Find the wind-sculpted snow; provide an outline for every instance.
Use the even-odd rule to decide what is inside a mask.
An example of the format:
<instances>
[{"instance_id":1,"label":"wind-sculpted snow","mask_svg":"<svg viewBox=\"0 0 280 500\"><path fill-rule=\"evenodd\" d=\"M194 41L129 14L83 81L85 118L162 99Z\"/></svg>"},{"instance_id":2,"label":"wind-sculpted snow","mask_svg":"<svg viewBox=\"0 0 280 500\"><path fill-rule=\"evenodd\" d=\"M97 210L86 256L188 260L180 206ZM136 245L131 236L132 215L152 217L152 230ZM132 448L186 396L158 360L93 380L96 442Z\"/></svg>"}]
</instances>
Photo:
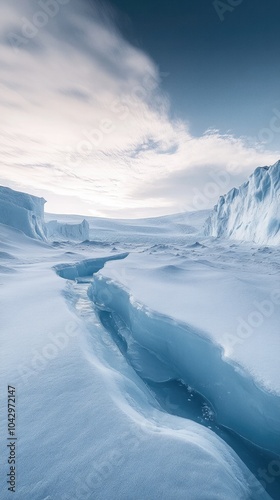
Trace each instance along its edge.
<instances>
[{"instance_id":1,"label":"wind-sculpted snow","mask_svg":"<svg viewBox=\"0 0 280 500\"><path fill-rule=\"evenodd\" d=\"M54 239L58 239L83 241L89 239L89 226L88 222L84 219L81 223L74 224L64 223L59 222L56 220L46 222L46 233L48 238Z\"/></svg>"},{"instance_id":2,"label":"wind-sculpted snow","mask_svg":"<svg viewBox=\"0 0 280 500\"><path fill-rule=\"evenodd\" d=\"M280 455L280 398L259 388L248 374L240 367L223 359L223 352L221 348L209 340L204 333L190 325L181 323L171 318L152 311L134 299L127 291L108 279L100 277L95 280L92 286L91 296L96 303L116 313L126 325L132 337L137 344L147 351L144 358L148 365L148 378L157 383L161 371L154 370L155 376L151 370L149 356L156 356L164 367L164 380L170 380L175 379L182 380L211 402L216 413L218 423L234 431L258 446ZM139 357L139 352L135 350L136 362ZM143 371L147 370L142 363Z\"/></svg>"},{"instance_id":3,"label":"wind-sculpted snow","mask_svg":"<svg viewBox=\"0 0 280 500\"><path fill-rule=\"evenodd\" d=\"M0 223L17 229L21 231L26 235L32 238L45 240L44 213L44 208L45 200L31 195L0 186Z\"/></svg>"},{"instance_id":4,"label":"wind-sculpted snow","mask_svg":"<svg viewBox=\"0 0 280 500\"><path fill-rule=\"evenodd\" d=\"M103 268L107 261L125 259L128 255L128 253L124 253L120 254L117 254L113 256L108 256L97 258L83 260L83 261L71 264L67 263L54 266L56 273L61 277L65 279L72 280L83 277L91 276L98 271Z\"/></svg>"},{"instance_id":5,"label":"wind-sculpted snow","mask_svg":"<svg viewBox=\"0 0 280 500\"><path fill-rule=\"evenodd\" d=\"M106 328L97 335L94 311L89 305L86 295L86 288L77 283L73 291L72 285L67 293L67 297L75 306L78 313L86 322L90 331L95 352L99 352L104 359L102 364L109 365L117 375L118 389L127 399L128 405L122 404L122 409L139 422L146 418L145 429L150 428L150 422L157 426L157 431L164 440L164 435L177 436L179 447L184 435L188 436L184 453L180 451L178 457L172 454L172 448L168 452L172 462L179 460L174 478L173 490L166 484L160 497L169 500L169 498L186 498L186 491L192 499L213 498L243 499L253 500L270 498L265 492L260 482L246 473L246 469L240 468L245 476L239 479L242 494L235 483L230 486L228 474L224 466L228 463L237 478L240 465L239 459L234 465L228 453L229 448L223 442L224 449L220 446L222 441L216 441L214 455L211 451L211 466L215 471L215 486L207 473L207 484L211 491L211 498L205 487L204 479L202 479L202 488L197 481L199 475L207 470L210 464L207 455L210 451L212 439L218 439L206 426L212 427L212 411L205 399L189 387L175 380L176 370L166 364L148 349L144 348L133 339L128 327L117 314L111 315L104 305L94 302L98 299L112 295L108 290L103 290L99 297L95 296L94 290L90 288L87 292L97 307L101 318L101 323ZM178 486L178 480L183 462L185 462L186 471L181 490ZM149 495L141 489L140 499L153 497L150 490ZM204 422L205 427L199 426L190 420L192 412L194 416L193 420ZM196 419L195 415L197 410L202 412L201 418ZM114 347L116 343L122 356L119 356ZM187 397L192 402L193 407L187 405ZM202 441L203 431L206 431L204 444ZM132 498L139 498L135 491ZM146 386L155 396L154 400ZM104 349L100 349L100 339ZM176 415L184 417L177 420ZM114 398L116 400L117 393L116 388ZM180 427L183 432L177 434ZM162 490L162 483L157 486ZM153 434L149 438L153 442ZM190 477L195 480L190 483ZM138 388L134 387L135 381ZM185 452L188 457L184 458ZM146 478L145 483L150 480ZM134 369L137 374L136 379Z\"/></svg>"},{"instance_id":6,"label":"wind-sculpted snow","mask_svg":"<svg viewBox=\"0 0 280 500\"><path fill-rule=\"evenodd\" d=\"M227 237L239 240L249 240L264 245L280 245L280 160L275 165L268 167L260 167L256 169L247 182L238 188L234 188L224 196L220 197L218 204L215 207L205 225L205 234L214 237Z\"/></svg>"},{"instance_id":7,"label":"wind-sculpted snow","mask_svg":"<svg viewBox=\"0 0 280 500\"><path fill-rule=\"evenodd\" d=\"M280 340L279 333L280 311L280 290L278 273L280 265L280 253L277 248L271 247L272 253L264 253L253 247L227 245L223 246L215 244L207 247L182 248L172 252L169 247L165 253L160 249L156 252L147 251L139 253L131 253L126 260L107 263L99 274L125 286L135 298L153 310L170 317L179 322L191 325L223 349L223 356L241 367L253 377L257 384L267 390L280 394L279 361Z\"/></svg>"}]
</instances>

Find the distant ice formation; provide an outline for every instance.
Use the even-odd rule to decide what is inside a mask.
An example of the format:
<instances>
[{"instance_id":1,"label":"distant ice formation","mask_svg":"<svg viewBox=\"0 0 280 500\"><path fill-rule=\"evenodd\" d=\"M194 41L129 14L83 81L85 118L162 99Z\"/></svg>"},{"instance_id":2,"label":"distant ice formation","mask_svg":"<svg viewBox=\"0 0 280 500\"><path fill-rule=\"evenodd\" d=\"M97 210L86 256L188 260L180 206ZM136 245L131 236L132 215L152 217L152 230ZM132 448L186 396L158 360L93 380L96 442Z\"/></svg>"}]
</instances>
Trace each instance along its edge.
<instances>
[{"instance_id":1,"label":"distant ice formation","mask_svg":"<svg viewBox=\"0 0 280 500\"><path fill-rule=\"evenodd\" d=\"M214 208L206 222L205 229L206 235L216 237L227 237L239 240L252 241L264 245L276 245L280 243L280 160L272 166L258 167L245 183L238 188L234 188L225 195L220 197L218 203Z\"/></svg>"},{"instance_id":2,"label":"distant ice formation","mask_svg":"<svg viewBox=\"0 0 280 500\"><path fill-rule=\"evenodd\" d=\"M26 235L34 239L46 240L48 238L64 239L81 241L89 239L89 225L85 218L82 222L73 224L60 222L56 220L45 222L44 217L44 205L47 200L29 194L13 190L6 187L0 186L0 223L4 224L21 231Z\"/></svg>"},{"instance_id":3,"label":"distant ice formation","mask_svg":"<svg viewBox=\"0 0 280 500\"><path fill-rule=\"evenodd\" d=\"M44 199L24 193L13 190L9 188L0 186L0 223L10 226L21 231L29 237L37 239L45 239L44 218L44 204L47 202Z\"/></svg>"},{"instance_id":4,"label":"distant ice formation","mask_svg":"<svg viewBox=\"0 0 280 500\"><path fill-rule=\"evenodd\" d=\"M89 226L88 222L84 219L81 223L71 224L58 222L57 220L50 221L46 223L46 233L48 238L55 238L71 240L83 241L89 239Z\"/></svg>"}]
</instances>

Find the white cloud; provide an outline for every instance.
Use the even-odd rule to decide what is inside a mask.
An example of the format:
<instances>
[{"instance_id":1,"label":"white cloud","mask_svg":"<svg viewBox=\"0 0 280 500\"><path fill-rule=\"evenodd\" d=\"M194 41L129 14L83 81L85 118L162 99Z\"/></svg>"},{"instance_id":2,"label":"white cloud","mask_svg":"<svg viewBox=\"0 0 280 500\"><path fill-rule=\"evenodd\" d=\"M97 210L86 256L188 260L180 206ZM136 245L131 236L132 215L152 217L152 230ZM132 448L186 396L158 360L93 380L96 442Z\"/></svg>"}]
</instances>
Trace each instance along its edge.
<instances>
[{"instance_id":1,"label":"white cloud","mask_svg":"<svg viewBox=\"0 0 280 500\"><path fill-rule=\"evenodd\" d=\"M42 5L47 5L47 0L36 1L26 0L5 2L0 0L1 9L0 34L1 95L0 100L1 125L0 182L37 194L42 194L51 200L47 207L49 211L85 212L96 215L130 216L162 214L192 207L198 190L203 193L209 182L209 173L226 169L233 163L240 165L243 171L228 178L228 189L258 165L272 163L277 159L277 155L249 147L244 140L209 131L199 138L192 137L186 123L169 119L169 101L160 88L161 77L155 64L145 53L129 44L117 30L110 16L96 7L88 7L81 0L60 5L54 0L54 11L59 10L54 16L42 15ZM17 49L9 43L25 33L33 34L20 40L23 44ZM216 200L206 195L206 205L211 206ZM29 23L48 21L39 29Z\"/></svg>"}]
</instances>

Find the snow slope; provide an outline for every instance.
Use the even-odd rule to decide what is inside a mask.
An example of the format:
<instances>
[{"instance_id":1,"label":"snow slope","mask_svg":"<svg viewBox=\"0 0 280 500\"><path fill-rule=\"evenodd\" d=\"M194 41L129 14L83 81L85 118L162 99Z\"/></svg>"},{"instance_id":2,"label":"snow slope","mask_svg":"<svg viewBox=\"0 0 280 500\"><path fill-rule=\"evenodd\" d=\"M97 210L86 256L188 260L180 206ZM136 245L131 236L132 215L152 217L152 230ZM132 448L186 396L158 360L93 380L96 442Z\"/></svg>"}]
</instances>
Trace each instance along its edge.
<instances>
[{"instance_id":1,"label":"snow slope","mask_svg":"<svg viewBox=\"0 0 280 500\"><path fill-rule=\"evenodd\" d=\"M215 207L208 220L205 227L205 234L215 237L223 236L239 240L250 240L263 245L280 245L280 160L271 167L258 167L244 184L237 189L233 188L230 192L220 198L218 203Z\"/></svg>"},{"instance_id":2,"label":"snow slope","mask_svg":"<svg viewBox=\"0 0 280 500\"><path fill-rule=\"evenodd\" d=\"M23 233L32 238L41 239L45 239L44 218L44 205L46 201L42 198L40 198L4 187L0 186L0 223L10 226L22 231Z\"/></svg>"}]
</instances>

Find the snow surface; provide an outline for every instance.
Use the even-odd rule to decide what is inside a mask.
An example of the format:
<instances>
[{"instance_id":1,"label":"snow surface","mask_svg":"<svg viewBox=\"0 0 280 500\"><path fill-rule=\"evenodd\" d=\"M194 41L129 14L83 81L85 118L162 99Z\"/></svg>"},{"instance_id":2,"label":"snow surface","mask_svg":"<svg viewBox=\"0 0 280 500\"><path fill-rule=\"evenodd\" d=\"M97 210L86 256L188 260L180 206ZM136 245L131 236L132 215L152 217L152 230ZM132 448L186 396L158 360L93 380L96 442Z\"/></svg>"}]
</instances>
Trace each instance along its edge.
<instances>
[{"instance_id":1,"label":"snow surface","mask_svg":"<svg viewBox=\"0 0 280 500\"><path fill-rule=\"evenodd\" d=\"M215 237L223 236L239 240L245 240L253 241L259 244L268 245L280 245L280 160L271 167L258 167L250 177L248 181L238 188L234 188L224 196L220 197L218 204L216 205L207 222L205 228L205 234Z\"/></svg>"},{"instance_id":2,"label":"snow surface","mask_svg":"<svg viewBox=\"0 0 280 500\"><path fill-rule=\"evenodd\" d=\"M7 411L6 386L15 385L17 393L17 492L12 496L20 500L109 500L189 499L194 500L253 500L278 499L280 493L279 474L279 369L275 363L280 344L276 332L279 316L277 272L280 264L280 249L216 241L200 236L206 212L137 221L110 221L89 218L90 228L89 240L79 243L72 241L44 242L27 236L21 231L0 223L1 385L1 421L5 422ZM259 326L252 327L250 314L257 309L256 301L262 305L262 317ZM239 315L249 324L249 333L237 331ZM81 223L83 218L59 216L61 223ZM2 499L11 498L2 475L0 481ZM6 449L6 427L0 426L0 447ZM2 467L7 471L6 457Z\"/></svg>"},{"instance_id":3,"label":"snow surface","mask_svg":"<svg viewBox=\"0 0 280 500\"><path fill-rule=\"evenodd\" d=\"M92 294L96 302L117 313L128 327L135 342L154 354L172 368L171 373L165 375L170 379L174 378L174 369L177 378L193 387L214 405L220 423L260 446L280 454L280 396L279 362L280 342L279 331L280 309L280 292L278 275L267 276L267 266L260 272L260 262L256 265L259 274L253 266L247 272L241 269L233 257L229 263L217 264L214 254L211 260L203 248L180 256L170 254L130 254L126 260L109 262L97 275L92 288ZM263 434L260 430L265 427L268 418L270 425ZM276 303L271 298L274 289ZM236 260L241 255L237 251Z\"/></svg>"}]
</instances>

